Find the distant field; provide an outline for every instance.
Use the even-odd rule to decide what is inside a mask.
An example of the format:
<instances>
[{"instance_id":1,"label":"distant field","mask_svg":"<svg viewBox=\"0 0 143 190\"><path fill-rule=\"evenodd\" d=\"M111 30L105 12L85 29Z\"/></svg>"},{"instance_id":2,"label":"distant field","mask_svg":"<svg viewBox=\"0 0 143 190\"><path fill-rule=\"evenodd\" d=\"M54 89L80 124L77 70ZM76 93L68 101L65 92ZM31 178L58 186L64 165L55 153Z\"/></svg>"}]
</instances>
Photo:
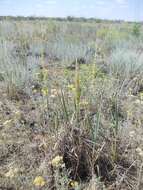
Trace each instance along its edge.
<instances>
[{"instance_id":1,"label":"distant field","mask_svg":"<svg viewBox=\"0 0 143 190\"><path fill-rule=\"evenodd\" d=\"M16 20L7 18L0 21L0 189L5 190L71 190L143 190L143 70L143 28L141 23L114 22L87 20L75 21L70 18L61 21L52 19Z\"/></svg>"}]
</instances>

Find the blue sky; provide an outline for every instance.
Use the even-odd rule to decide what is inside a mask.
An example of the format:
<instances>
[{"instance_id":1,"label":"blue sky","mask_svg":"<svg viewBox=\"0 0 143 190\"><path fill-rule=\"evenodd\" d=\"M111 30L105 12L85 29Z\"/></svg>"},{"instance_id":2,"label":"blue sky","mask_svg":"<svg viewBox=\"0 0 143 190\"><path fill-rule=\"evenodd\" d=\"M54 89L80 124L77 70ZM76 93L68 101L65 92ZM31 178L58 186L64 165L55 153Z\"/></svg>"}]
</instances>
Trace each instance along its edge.
<instances>
[{"instance_id":1,"label":"blue sky","mask_svg":"<svg viewBox=\"0 0 143 190\"><path fill-rule=\"evenodd\" d=\"M143 0L0 0L0 15L16 15L31 16L42 16L57 17L74 16L81 17L92 17L110 19L137 20L135 21L143 20Z\"/></svg>"}]
</instances>

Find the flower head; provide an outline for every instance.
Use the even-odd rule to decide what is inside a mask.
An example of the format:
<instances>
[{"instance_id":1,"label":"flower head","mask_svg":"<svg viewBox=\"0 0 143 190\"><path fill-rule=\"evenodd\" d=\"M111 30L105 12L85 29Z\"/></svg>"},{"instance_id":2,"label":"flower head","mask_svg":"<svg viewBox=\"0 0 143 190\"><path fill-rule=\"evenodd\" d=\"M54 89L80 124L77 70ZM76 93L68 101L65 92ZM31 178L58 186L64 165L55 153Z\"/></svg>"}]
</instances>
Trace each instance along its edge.
<instances>
[{"instance_id":1,"label":"flower head","mask_svg":"<svg viewBox=\"0 0 143 190\"><path fill-rule=\"evenodd\" d=\"M70 181L69 185L70 187L75 189L75 187L76 189L79 185L77 181Z\"/></svg>"},{"instance_id":2,"label":"flower head","mask_svg":"<svg viewBox=\"0 0 143 190\"><path fill-rule=\"evenodd\" d=\"M48 89L49 88L45 87L44 88L43 87L41 91L44 96L47 96L48 94Z\"/></svg>"},{"instance_id":3,"label":"flower head","mask_svg":"<svg viewBox=\"0 0 143 190\"><path fill-rule=\"evenodd\" d=\"M43 187L46 183L45 179L41 176L38 176L34 179L33 184L36 186Z\"/></svg>"},{"instance_id":4,"label":"flower head","mask_svg":"<svg viewBox=\"0 0 143 190\"><path fill-rule=\"evenodd\" d=\"M73 84L69 84L68 87L68 88L70 91L75 92L76 89L74 85Z\"/></svg>"},{"instance_id":5,"label":"flower head","mask_svg":"<svg viewBox=\"0 0 143 190\"><path fill-rule=\"evenodd\" d=\"M58 167L62 165L63 163L63 157L58 155L58 156L55 157L51 162L52 166L54 167Z\"/></svg>"}]
</instances>

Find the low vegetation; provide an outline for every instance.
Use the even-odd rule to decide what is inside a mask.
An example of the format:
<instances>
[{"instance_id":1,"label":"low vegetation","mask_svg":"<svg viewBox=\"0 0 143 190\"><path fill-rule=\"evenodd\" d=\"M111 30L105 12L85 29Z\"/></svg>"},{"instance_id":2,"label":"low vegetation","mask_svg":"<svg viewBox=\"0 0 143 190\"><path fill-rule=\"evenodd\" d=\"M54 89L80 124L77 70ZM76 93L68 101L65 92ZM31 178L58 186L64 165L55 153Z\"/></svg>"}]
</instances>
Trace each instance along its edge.
<instances>
[{"instance_id":1,"label":"low vegetation","mask_svg":"<svg viewBox=\"0 0 143 190\"><path fill-rule=\"evenodd\" d=\"M78 21L69 16L66 20L47 19L13 19L3 18L0 22L0 117L0 189L5 190L37 190L116 190L143 190L143 70L143 46L142 25L138 23L114 22L110 22L79 19Z\"/></svg>"}]
</instances>

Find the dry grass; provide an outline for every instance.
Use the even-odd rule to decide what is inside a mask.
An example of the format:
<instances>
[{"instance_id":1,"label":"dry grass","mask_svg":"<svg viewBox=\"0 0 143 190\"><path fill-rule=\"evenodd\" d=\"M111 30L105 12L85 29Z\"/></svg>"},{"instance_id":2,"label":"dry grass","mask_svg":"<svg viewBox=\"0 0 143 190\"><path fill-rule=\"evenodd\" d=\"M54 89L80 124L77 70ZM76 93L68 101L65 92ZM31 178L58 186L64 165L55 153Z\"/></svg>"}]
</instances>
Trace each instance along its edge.
<instances>
[{"instance_id":1,"label":"dry grass","mask_svg":"<svg viewBox=\"0 0 143 190\"><path fill-rule=\"evenodd\" d=\"M7 33L3 34L4 41L7 41L7 55L12 55L11 59L5 59L5 61L12 59L12 63L15 59L13 56L18 56L19 64L24 65L20 68L26 68L26 74L18 70L8 61L9 65L13 72L17 71L17 75L5 75L10 70L4 70L0 74L1 78L0 85L0 171L0 189L5 190L37 190L102 190L143 190L143 184L143 107L142 70L140 66L142 56L136 60L140 69L130 75L126 76L124 74L129 73L128 64L130 65L130 54L126 51L124 55L124 60L126 63L126 69L123 74L123 65L119 65L121 69L117 73L112 72L117 66L113 59L111 69L109 62L114 53L114 43L118 45L123 50L126 46L130 46L130 53L136 57L136 49L142 47L142 43L137 43L135 47L131 46L133 42L128 43L126 40L127 31L124 31L125 35L119 30L116 34L114 27L107 35L106 43L102 38L102 29L96 45L102 47L97 50L87 47L82 49L82 46L78 44L80 40L84 40L88 36L83 29L83 37L75 33L77 28L68 28L64 42L54 42L53 47L46 37L47 28L43 22L43 30L39 31L37 25L32 23L31 29L21 30L19 21L15 24L20 33L17 37L13 32L7 39ZM94 57L90 56L90 61L85 57L75 59L75 53L84 54L85 48L96 51ZM123 48L115 41L119 40L120 34L125 39ZM46 43L53 54L49 58L47 54ZM58 33L49 33L54 41ZM63 27L62 23L55 23L55 27L59 27ZM86 39L90 42L94 43L94 35L92 38ZM89 30L90 25L80 25ZM33 45L37 36L38 34L37 46ZM111 41L110 35L115 33L113 41ZM29 35L31 35L31 44L29 44ZM74 44L68 46L69 40ZM19 51L14 54L17 46ZM53 27L52 23L48 23L51 28ZM73 52L78 49L79 45L79 52ZM72 29L74 36L70 33ZM130 38L136 39L128 34ZM117 56L121 55L116 51ZM13 47L12 44L19 45ZM61 50L58 48L60 43ZM75 41L73 42L73 37L75 37ZM82 63L78 61L82 59ZM67 52L66 56L63 55ZM73 69L70 68L74 65Z\"/></svg>"}]
</instances>

